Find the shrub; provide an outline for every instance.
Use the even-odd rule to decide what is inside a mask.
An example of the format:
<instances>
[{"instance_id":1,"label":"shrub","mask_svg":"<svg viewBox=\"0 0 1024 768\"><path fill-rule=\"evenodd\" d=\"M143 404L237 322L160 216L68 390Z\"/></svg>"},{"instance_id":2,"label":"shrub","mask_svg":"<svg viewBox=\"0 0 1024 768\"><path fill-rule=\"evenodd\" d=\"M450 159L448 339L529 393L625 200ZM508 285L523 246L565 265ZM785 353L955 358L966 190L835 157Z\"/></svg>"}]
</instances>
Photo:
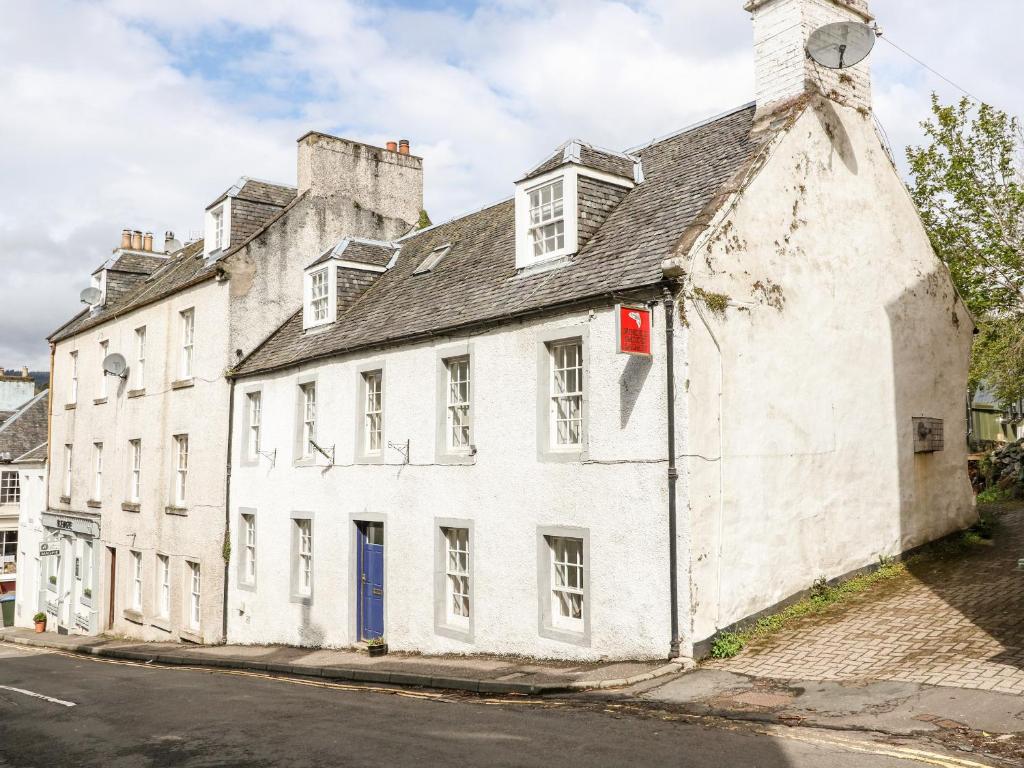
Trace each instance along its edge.
<instances>
[{"instance_id":1,"label":"shrub","mask_svg":"<svg viewBox=\"0 0 1024 768\"><path fill-rule=\"evenodd\" d=\"M37 612L33 617L33 622L45 622L48 618L44 612Z\"/></svg>"}]
</instances>

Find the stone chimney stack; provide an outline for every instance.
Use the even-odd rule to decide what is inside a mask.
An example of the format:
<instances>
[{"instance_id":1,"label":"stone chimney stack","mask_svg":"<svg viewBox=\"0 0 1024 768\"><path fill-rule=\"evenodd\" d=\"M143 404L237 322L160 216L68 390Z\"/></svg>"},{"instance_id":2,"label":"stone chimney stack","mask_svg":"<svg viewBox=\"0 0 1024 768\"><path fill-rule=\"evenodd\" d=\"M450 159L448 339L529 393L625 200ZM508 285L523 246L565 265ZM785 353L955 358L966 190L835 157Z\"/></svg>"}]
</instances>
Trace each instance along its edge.
<instances>
[{"instance_id":1,"label":"stone chimney stack","mask_svg":"<svg viewBox=\"0 0 1024 768\"><path fill-rule=\"evenodd\" d=\"M871 109L870 57L853 67L842 70L831 70L817 64L805 52L810 33L827 24L848 21L870 24L874 19L869 10L868 0L748 0L744 8L752 14L754 34L757 116L762 117L784 108L809 93L819 93L836 102L863 111Z\"/></svg>"},{"instance_id":2,"label":"stone chimney stack","mask_svg":"<svg viewBox=\"0 0 1024 768\"><path fill-rule=\"evenodd\" d=\"M317 132L309 132L298 140L297 177L299 194L308 193L321 198L346 221L339 221L343 235L385 239L392 239L404 234L418 221L423 205L423 162L421 158L408 153L408 142L399 143L397 152Z\"/></svg>"}]
</instances>

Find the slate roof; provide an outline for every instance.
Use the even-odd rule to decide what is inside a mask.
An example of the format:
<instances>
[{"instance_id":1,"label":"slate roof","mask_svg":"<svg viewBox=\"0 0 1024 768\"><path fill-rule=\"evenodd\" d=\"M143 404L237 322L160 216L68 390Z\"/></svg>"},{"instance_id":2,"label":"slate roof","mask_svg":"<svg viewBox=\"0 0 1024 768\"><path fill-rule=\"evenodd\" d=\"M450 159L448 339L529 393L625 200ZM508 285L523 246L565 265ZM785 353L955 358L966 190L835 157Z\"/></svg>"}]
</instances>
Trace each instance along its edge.
<instances>
[{"instance_id":1,"label":"slate roof","mask_svg":"<svg viewBox=\"0 0 1024 768\"><path fill-rule=\"evenodd\" d=\"M762 143L750 136L755 108L751 105L639 149L646 179L628 193L568 265L546 271L518 274L515 265L514 206L512 199L402 238L396 266L379 276L348 308L339 311L337 322L315 333L303 333L301 307L287 322L235 368L236 376L282 368L358 349L448 332L463 326L504 320L526 313L631 290L654 287L662 281L661 261L670 255L686 228L732 177L749 161ZM431 249L450 242L452 250L431 272L412 274Z\"/></svg>"},{"instance_id":2,"label":"slate roof","mask_svg":"<svg viewBox=\"0 0 1024 768\"><path fill-rule=\"evenodd\" d=\"M80 313L50 336L49 341L58 342L134 309L170 295L215 275L217 268L213 265L207 266L203 257L203 241L199 240L184 247L162 261L160 268L123 293L112 295L108 292L107 302L94 313L87 309Z\"/></svg>"},{"instance_id":3,"label":"slate roof","mask_svg":"<svg viewBox=\"0 0 1024 768\"><path fill-rule=\"evenodd\" d=\"M0 456L8 453L11 461L34 449L48 440L48 389L32 399L0 425Z\"/></svg>"},{"instance_id":4,"label":"slate roof","mask_svg":"<svg viewBox=\"0 0 1024 768\"><path fill-rule=\"evenodd\" d=\"M22 463L44 461L47 459L47 448L48 446L45 442L13 460L14 463Z\"/></svg>"},{"instance_id":5,"label":"slate roof","mask_svg":"<svg viewBox=\"0 0 1024 768\"><path fill-rule=\"evenodd\" d=\"M575 162L590 168L634 180L635 174L634 168L638 158L596 147L584 142L573 140L561 146L549 158L525 174L524 179L532 178L557 168L568 162Z\"/></svg>"},{"instance_id":6,"label":"slate roof","mask_svg":"<svg viewBox=\"0 0 1024 768\"><path fill-rule=\"evenodd\" d=\"M229 196L254 203L283 207L289 204L297 196L297 188L291 186L243 177L239 180L241 184L237 184L227 190L206 208L213 207Z\"/></svg>"},{"instance_id":7,"label":"slate roof","mask_svg":"<svg viewBox=\"0 0 1024 768\"><path fill-rule=\"evenodd\" d=\"M306 268L312 267L332 259L337 259L375 266L384 267L389 263L398 247L392 243L355 238L345 238L335 246L329 249Z\"/></svg>"}]
</instances>

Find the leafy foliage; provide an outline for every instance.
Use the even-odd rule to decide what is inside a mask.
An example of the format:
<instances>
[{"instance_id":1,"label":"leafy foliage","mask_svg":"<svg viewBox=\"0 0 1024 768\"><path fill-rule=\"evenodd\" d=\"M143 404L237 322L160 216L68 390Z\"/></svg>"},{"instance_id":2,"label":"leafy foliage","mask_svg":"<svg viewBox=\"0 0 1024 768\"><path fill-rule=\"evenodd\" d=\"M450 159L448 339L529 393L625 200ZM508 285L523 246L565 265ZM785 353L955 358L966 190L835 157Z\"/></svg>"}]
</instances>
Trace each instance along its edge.
<instances>
[{"instance_id":1,"label":"leafy foliage","mask_svg":"<svg viewBox=\"0 0 1024 768\"><path fill-rule=\"evenodd\" d=\"M975 340L971 376L972 389L983 380L1003 402L1024 397L1024 133L1018 120L988 105L976 106L969 98L952 105L943 105L932 95L932 118L922 124L929 146L906 149L913 180L910 191L919 208L934 249L949 268L958 291L978 323L979 333Z\"/></svg>"}]
</instances>

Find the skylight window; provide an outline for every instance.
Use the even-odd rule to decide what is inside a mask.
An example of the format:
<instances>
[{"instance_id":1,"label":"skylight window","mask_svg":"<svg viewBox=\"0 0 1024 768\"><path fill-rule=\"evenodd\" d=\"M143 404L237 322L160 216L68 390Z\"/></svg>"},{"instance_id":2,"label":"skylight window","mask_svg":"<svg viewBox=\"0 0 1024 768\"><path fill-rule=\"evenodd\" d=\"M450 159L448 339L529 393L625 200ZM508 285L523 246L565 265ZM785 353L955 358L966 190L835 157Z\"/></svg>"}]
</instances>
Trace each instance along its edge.
<instances>
[{"instance_id":1,"label":"skylight window","mask_svg":"<svg viewBox=\"0 0 1024 768\"><path fill-rule=\"evenodd\" d=\"M446 257L452 248L451 244L445 244L432 250L420 265L414 270L413 275L429 272L439 264L442 259Z\"/></svg>"}]
</instances>

